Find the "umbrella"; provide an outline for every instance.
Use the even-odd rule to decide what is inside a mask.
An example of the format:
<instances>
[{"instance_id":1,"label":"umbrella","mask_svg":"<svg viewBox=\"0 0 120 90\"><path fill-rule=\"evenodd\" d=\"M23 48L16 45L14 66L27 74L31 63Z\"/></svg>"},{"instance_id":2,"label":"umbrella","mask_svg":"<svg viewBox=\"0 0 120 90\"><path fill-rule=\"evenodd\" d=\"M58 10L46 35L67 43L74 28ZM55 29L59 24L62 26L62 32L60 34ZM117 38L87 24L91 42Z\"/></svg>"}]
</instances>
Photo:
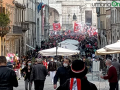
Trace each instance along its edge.
<instances>
[{"instance_id":1,"label":"umbrella","mask_svg":"<svg viewBox=\"0 0 120 90\"><path fill-rule=\"evenodd\" d=\"M108 45L105 46L105 49L109 51L120 51L120 40L116 41L118 42Z\"/></svg>"},{"instance_id":2,"label":"umbrella","mask_svg":"<svg viewBox=\"0 0 120 90\"><path fill-rule=\"evenodd\" d=\"M120 51L109 51L104 48L100 48L102 49L98 49L95 53L97 55L102 55L113 54L120 53Z\"/></svg>"},{"instance_id":3,"label":"umbrella","mask_svg":"<svg viewBox=\"0 0 120 90\"><path fill-rule=\"evenodd\" d=\"M72 50L77 50L79 48L77 46L70 44L63 45L63 43L60 47Z\"/></svg>"},{"instance_id":4,"label":"umbrella","mask_svg":"<svg viewBox=\"0 0 120 90\"><path fill-rule=\"evenodd\" d=\"M80 43L76 40L71 39L67 39L63 41L58 44L69 44L78 45Z\"/></svg>"},{"instance_id":5,"label":"umbrella","mask_svg":"<svg viewBox=\"0 0 120 90\"><path fill-rule=\"evenodd\" d=\"M74 55L78 53L80 52L77 50L71 50L59 47L58 47L57 51L57 55L66 56ZM56 47L55 47L53 48L52 48L40 51L38 52L43 56L56 56Z\"/></svg>"}]
</instances>

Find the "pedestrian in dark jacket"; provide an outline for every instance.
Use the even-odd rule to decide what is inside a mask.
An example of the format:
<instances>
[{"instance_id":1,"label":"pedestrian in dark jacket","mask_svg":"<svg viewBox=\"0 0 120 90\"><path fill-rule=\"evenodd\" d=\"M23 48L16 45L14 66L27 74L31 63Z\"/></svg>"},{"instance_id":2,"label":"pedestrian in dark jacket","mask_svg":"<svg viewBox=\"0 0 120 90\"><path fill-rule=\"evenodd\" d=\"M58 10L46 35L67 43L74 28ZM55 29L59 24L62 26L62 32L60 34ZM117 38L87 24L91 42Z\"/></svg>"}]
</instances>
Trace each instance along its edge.
<instances>
[{"instance_id":1,"label":"pedestrian in dark jacket","mask_svg":"<svg viewBox=\"0 0 120 90\"><path fill-rule=\"evenodd\" d=\"M71 63L70 59L66 58L65 60L64 58L63 66L58 68L58 69L54 78L54 89L58 88L57 87L57 82L59 78L60 80L60 85L64 84L66 81L66 80L70 78L69 72L70 70L70 61Z\"/></svg>"},{"instance_id":2,"label":"pedestrian in dark jacket","mask_svg":"<svg viewBox=\"0 0 120 90\"><path fill-rule=\"evenodd\" d=\"M120 63L117 62L117 59L114 59L112 63L112 65L116 68L117 72L117 76L118 82L116 89L117 90L119 90L119 84L120 72Z\"/></svg>"},{"instance_id":3,"label":"pedestrian in dark jacket","mask_svg":"<svg viewBox=\"0 0 120 90\"><path fill-rule=\"evenodd\" d=\"M117 75L117 70L116 69L112 64L111 60L108 59L106 62L106 66L108 66L109 70L108 68L108 72L107 75L103 76L101 76L101 78L107 80L108 78L110 89L111 90L116 90L117 82L118 84Z\"/></svg>"},{"instance_id":4,"label":"pedestrian in dark jacket","mask_svg":"<svg viewBox=\"0 0 120 90\"><path fill-rule=\"evenodd\" d=\"M86 75L88 70L87 69L83 61L79 60L76 60L72 62L70 73L70 79L69 79L61 86L56 89L59 90L97 90L96 86L88 81L86 77L84 76Z\"/></svg>"},{"instance_id":5,"label":"pedestrian in dark jacket","mask_svg":"<svg viewBox=\"0 0 120 90\"><path fill-rule=\"evenodd\" d=\"M0 56L0 90L13 90L13 87L18 87L18 83L16 73L11 69L6 66L7 61L5 56Z\"/></svg>"},{"instance_id":6,"label":"pedestrian in dark jacket","mask_svg":"<svg viewBox=\"0 0 120 90\"><path fill-rule=\"evenodd\" d=\"M46 67L42 64L42 59L38 58L40 59L36 59L38 64L33 66L31 74L31 81L34 81L35 89L36 90L43 90L44 88L44 83L47 75L47 71Z\"/></svg>"},{"instance_id":7,"label":"pedestrian in dark jacket","mask_svg":"<svg viewBox=\"0 0 120 90\"><path fill-rule=\"evenodd\" d=\"M57 65L57 69L62 66L62 62L61 64L60 60L57 60L56 65Z\"/></svg>"},{"instance_id":8,"label":"pedestrian in dark jacket","mask_svg":"<svg viewBox=\"0 0 120 90\"><path fill-rule=\"evenodd\" d=\"M29 85L29 90L31 90L32 84L32 82L30 80L31 70L32 72L31 60L29 60L26 62L26 66L22 69L23 74L24 72L25 80L25 90L28 90L28 83Z\"/></svg>"},{"instance_id":9,"label":"pedestrian in dark jacket","mask_svg":"<svg viewBox=\"0 0 120 90\"><path fill-rule=\"evenodd\" d=\"M9 68L13 69L13 64L9 61L11 60L8 60L7 65Z\"/></svg>"},{"instance_id":10,"label":"pedestrian in dark jacket","mask_svg":"<svg viewBox=\"0 0 120 90\"><path fill-rule=\"evenodd\" d=\"M51 61L48 65L48 69L50 76L52 79L52 83L53 85L53 81L57 68L56 61L55 63L53 58L51 58Z\"/></svg>"}]
</instances>

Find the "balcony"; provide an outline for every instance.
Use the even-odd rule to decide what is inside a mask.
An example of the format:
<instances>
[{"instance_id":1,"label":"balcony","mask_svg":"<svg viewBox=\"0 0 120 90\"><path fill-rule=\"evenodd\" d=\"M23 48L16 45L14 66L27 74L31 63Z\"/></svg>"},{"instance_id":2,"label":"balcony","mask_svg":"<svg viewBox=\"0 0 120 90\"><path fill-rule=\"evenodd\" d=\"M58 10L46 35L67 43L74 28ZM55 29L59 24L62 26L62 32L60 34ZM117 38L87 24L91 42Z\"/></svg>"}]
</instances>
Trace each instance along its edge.
<instances>
[{"instance_id":1,"label":"balcony","mask_svg":"<svg viewBox=\"0 0 120 90\"><path fill-rule=\"evenodd\" d=\"M25 22L31 23L35 23L35 18L36 20L35 15L35 11L29 8L26 8L25 13Z\"/></svg>"},{"instance_id":2,"label":"balcony","mask_svg":"<svg viewBox=\"0 0 120 90\"><path fill-rule=\"evenodd\" d=\"M23 22L22 21L21 26L13 26L13 32L11 33L16 34L22 34L22 33L27 31L29 28L28 27L28 23Z\"/></svg>"},{"instance_id":3,"label":"balcony","mask_svg":"<svg viewBox=\"0 0 120 90\"><path fill-rule=\"evenodd\" d=\"M22 28L22 32L27 32L25 31L29 30L29 23L26 22L22 22L21 24Z\"/></svg>"},{"instance_id":4,"label":"balcony","mask_svg":"<svg viewBox=\"0 0 120 90\"><path fill-rule=\"evenodd\" d=\"M0 27L0 36L2 37L6 35L8 32L9 34L10 28L9 26L5 27Z\"/></svg>"},{"instance_id":5,"label":"balcony","mask_svg":"<svg viewBox=\"0 0 120 90\"><path fill-rule=\"evenodd\" d=\"M15 3L15 6L22 9L26 9L26 6L14 0L13 3L14 5Z\"/></svg>"}]
</instances>

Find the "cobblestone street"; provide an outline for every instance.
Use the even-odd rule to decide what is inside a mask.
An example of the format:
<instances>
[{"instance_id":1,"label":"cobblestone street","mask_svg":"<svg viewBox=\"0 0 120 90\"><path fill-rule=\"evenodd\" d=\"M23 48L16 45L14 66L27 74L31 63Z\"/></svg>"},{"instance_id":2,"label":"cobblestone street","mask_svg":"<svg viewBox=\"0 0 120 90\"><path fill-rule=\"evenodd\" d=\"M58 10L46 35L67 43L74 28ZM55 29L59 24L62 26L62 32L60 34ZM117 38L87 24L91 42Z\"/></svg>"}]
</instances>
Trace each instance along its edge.
<instances>
[{"instance_id":1,"label":"cobblestone street","mask_svg":"<svg viewBox=\"0 0 120 90\"><path fill-rule=\"evenodd\" d=\"M94 76L93 80L92 78L92 74L87 74L87 76L88 80L95 84L97 86L98 90L109 90L109 84L107 80L106 81L101 79L99 81L98 78ZM48 76L46 80L44 90L54 90L53 87L53 85L52 85L50 77ZM22 79L23 80L19 80L19 87L18 88L14 88L14 90L25 90L24 87L24 80ZM34 90L34 85L33 83L32 90ZM120 82L119 81L119 83L120 83Z\"/></svg>"}]
</instances>

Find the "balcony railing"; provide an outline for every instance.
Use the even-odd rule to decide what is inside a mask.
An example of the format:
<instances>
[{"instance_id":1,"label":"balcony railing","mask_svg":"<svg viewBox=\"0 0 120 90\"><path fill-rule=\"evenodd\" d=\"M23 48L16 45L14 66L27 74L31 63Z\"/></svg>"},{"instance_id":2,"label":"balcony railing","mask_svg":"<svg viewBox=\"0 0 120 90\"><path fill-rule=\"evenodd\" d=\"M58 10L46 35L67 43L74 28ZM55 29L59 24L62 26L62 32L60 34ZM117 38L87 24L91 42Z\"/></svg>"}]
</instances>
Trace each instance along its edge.
<instances>
[{"instance_id":1,"label":"balcony railing","mask_svg":"<svg viewBox=\"0 0 120 90\"><path fill-rule=\"evenodd\" d=\"M16 1L13 1L13 4L15 4L15 6L22 9L26 9L26 6Z\"/></svg>"},{"instance_id":2,"label":"balcony railing","mask_svg":"<svg viewBox=\"0 0 120 90\"><path fill-rule=\"evenodd\" d=\"M8 33L9 33L10 29L10 27L8 26L6 27L0 27L0 36L2 37Z\"/></svg>"},{"instance_id":3,"label":"balcony railing","mask_svg":"<svg viewBox=\"0 0 120 90\"><path fill-rule=\"evenodd\" d=\"M22 34L22 27L20 26L13 26L13 32L10 33L14 34Z\"/></svg>"}]
</instances>

